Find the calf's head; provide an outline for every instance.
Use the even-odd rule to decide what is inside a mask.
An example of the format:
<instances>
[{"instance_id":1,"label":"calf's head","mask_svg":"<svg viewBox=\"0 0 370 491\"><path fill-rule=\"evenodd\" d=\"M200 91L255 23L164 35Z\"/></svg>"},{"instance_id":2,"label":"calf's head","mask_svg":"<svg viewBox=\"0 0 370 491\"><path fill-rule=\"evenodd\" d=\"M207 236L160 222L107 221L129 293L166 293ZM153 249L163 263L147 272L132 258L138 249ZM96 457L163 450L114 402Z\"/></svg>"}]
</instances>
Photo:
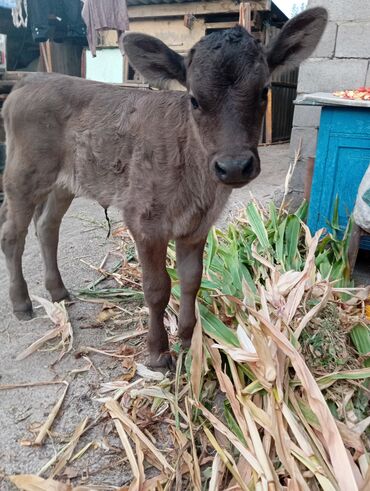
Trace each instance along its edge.
<instances>
[{"instance_id":1,"label":"calf's head","mask_svg":"<svg viewBox=\"0 0 370 491\"><path fill-rule=\"evenodd\" d=\"M260 173L260 164L257 148L263 116L266 109L268 91L271 73L276 70L296 67L313 52L324 30L327 20L327 11L320 7L307 10L289 21L284 27L276 39L266 48L243 28L239 26L232 29L216 32L204 37L192 48L187 56L183 57L154 37L138 33L127 33L124 39L124 49L132 65L151 83L162 86L168 82L175 80L187 88L188 94L188 104L192 123L207 158L205 164L211 166L213 176L224 184L239 188L253 179Z\"/></svg>"}]
</instances>

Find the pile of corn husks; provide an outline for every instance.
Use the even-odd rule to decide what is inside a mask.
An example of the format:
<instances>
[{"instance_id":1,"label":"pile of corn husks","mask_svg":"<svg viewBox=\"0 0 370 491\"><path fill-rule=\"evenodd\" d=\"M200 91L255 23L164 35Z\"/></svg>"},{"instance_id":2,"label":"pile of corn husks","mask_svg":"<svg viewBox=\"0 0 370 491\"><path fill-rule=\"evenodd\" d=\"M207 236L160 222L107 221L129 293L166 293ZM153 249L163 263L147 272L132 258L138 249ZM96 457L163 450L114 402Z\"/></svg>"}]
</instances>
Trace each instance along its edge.
<instances>
[{"instance_id":1,"label":"pile of corn husks","mask_svg":"<svg viewBox=\"0 0 370 491\"><path fill-rule=\"evenodd\" d=\"M101 396L102 410L112 418L134 476L130 485L119 490L207 490L212 491L261 490L335 490L346 491L370 489L369 401L370 353L369 317L365 316L369 290L350 286L347 255L349 229L342 239L334 235L320 239L320 231L313 238L304 222L307 209L305 204L291 216L271 204L267 210L252 201L241 216L226 231L212 230L206 248L204 275L197 304L198 318L190 351L183 354L177 342L173 345L178 357L176 375L153 372L138 364L135 380L125 382L113 381ZM106 489L102 487L76 486L34 476L15 476L11 479L21 489L37 490ZM172 338L176 340L176 316L179 305L179 286L176 273L174 247L170 246L168 256L168 270L174 283L167 319ZM97 297L100 291L94 287L92 294ZM121 280L119 294L125 289ZM118 297L111 288L111 298Z\"/></svg>"}]
</instances>

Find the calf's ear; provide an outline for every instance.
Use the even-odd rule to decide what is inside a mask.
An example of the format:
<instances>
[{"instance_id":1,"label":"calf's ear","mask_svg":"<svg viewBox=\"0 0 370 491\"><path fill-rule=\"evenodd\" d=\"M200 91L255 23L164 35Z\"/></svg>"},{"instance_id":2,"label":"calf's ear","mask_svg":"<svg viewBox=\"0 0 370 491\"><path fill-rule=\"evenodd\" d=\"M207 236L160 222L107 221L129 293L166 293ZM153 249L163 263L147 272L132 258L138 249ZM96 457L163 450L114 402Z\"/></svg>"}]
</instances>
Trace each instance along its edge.
<instances>
[{"instance_id":1,"label":"calf's ear","mask_svg":"<svg viewBox=\"0 0 370 491\"><path fill-rule=\"evenodd\" d=\"M128 58L131 65L150 83L161 88L168 85L170 82L175 80L182 85L186 86L186 69L183 57L168 47L160 40L151 36L139 33L128 33L124 35L123 42L124 51Z\"/></svg>"},{"instance_id":2,"label":"calf's ear","mask_svg":"<svg viewBox=\"0 0 370 491\"><path fill-rule=\"evenodd\" d=\"M326 10L322 6L304 11L287 22L275 40L267 47L267 59L271 73L278 68L282 68L287 69L296 67L304 60L311 55L318 43L326 27L328 15Z\"/></svg>"}]
</instances>

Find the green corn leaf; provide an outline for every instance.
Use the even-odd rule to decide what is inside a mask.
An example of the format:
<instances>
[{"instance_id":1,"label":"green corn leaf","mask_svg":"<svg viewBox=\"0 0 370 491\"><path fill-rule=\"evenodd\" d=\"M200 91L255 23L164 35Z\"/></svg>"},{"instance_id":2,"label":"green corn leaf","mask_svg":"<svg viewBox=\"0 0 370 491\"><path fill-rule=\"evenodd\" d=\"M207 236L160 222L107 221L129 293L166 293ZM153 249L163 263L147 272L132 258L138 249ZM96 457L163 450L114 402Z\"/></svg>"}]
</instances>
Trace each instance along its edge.
<instances>
[{"instance_id":1,"label":"green corn leaf","mask_svg":"<svg viewBox=\"0 0 370 491\"><path fill-rule=\"evenodd\" d=\"M229 402L225 402L224 405L224 413L226 422L229 428L237 437L245 446L246 442L243 434L241 430L232 413Z\"/></svg>"},{"instance_id":2,"label":"green corn leaf","mask_svg":"<svg viewBox=\"0 0 370 491\"><path fill-rule=\"evenodd\" d=\"M298 217L301 221L306 221L308 213L308 202L304 200L296 211L294 215Z\"/></svg>"},{"instance_id":3,"label":"green corn leaf","mask_svg":"<svg viewBox=\"0 0 370 491\"><path fill-rule=\"evenodd\" d=\"M273 235L273 241L276 242L278 235L278 215L276 206L272 200L269 205L269 218L270 218L269 222L270 226L269 228L271 232Z\"/></svg>"},{"instance_id":4,"label":"green corn leaf","mask_svg":"<svg viewBox=\"0 0 370 491\"><path fill-rule=\"evenodd\" d=\"M225 343L229 346L239 347L239 342L237 337L233 331L229 328L217 317L208 310L204 305L200 304L199 307L202 321L202 325L203 329L207 335L214 339L221 344Z\"/></svg>"},{"instance_id":5,"label":"green corn leaf","mask_svg":"<svg viewBox=\"0 0 370 491\"><path fill-rule=\"evenodd\" d=\"M325 388L329 386L338 380L361 380L365 379L370 378L370 367L366 367L361 369L346 371L339 372L326 375L319 378L317 380L318 385L322 388L325 387Z\"/></svg>"},{"instance_id":6,"label":"green corn leaf","mask_svg":"<svg viewBox=\"0 0 370 491\"><path fill-rule=\"evenodd\" d=\"M270 245L266 229L264 223L260 214L257 210L254 203L250 202L247 207L246 212L247 217L251 227L254 233L263 249L268 250L270 249Z\"/></svg>"},{"instance_id":7,"label":"green corn leaf","mask_svg":"<svg viewBox=\"0 0 370 491\"><path fill-rule=\"evenodd\" d=\"M287 218L285 218L279 226L278 230L279 232L278 239L276 243L275 250L276 257L277 261L287 269L285 265L284 251L285 235L287 222Z\"/></svg>"},{"instance_id":8,"label":"green corn leaf","mask_svg":"<svg viewBox=\"0 0 370 491\"><path fill-rule=\"evenodd\" d=\"M356 349L359 354L366 357L364 361L364 365L366 368L370 368L370 331L369 326L363 323L359 323L354 326L350 332L350 337L352 342Z\"/></svg>"},{"instance_id":9,"label":"green corn leaf","mask_svg":"<svg viewBox=\"0 0 370 491\"><path fill-rule=\"evenodd\" d=\"M288 220L286 228L286 254L286 260L288 269L298 269L300 257L298 250L298 243L301 229L301 225L300 221L298 217L294 215L288 217Z\"/></svg>"},{"instance_id":10,"label":"green corn leaf","mask_svg":"<svg viewBox=\"0 0 370 491\"><path fill-rule=\"evenodd\" d=\"M167 271L172 281L178 281L178 274L175 268L173 268L167 267Z\"/></svg>"},{"instance_id":11,"label":"green corn leaf","mask_svg":"<svg viewBox=\"0 0 370 491\"><path fill-rule=\"evenodd\" d=\"M253 293L257 293L256 283L253 279L247 267L246 267L241 262L239 266L241 275L244 279Z\"/></svg>"},{"instance_id":12,"label":"green corn leaf","mask_svg":"<svg viewBox=\"0 0 370 491\"><path fill-rule=\"evenodd\" d=\"M217 250L218 242L215 227L212 227L208 235L207 246L206 270L208 272L211 266L212 262Z\"/></svg>"},{"instance_id":13,"label":"green corn leaf","mask_svg":"<svg viewBox=\"0 0 370 491\"><path fill-rule=\"evenodd\" d=\"M341 230L339 223L339 199L338 195L337 195L334 203L332 221L331 219L330 225L332 229L336 232Z\"/></svg>"},{"instance_id":14,"label":"green corn leaf","mask_svg":"<svg viewBox=\"0 0 370 491\"><path fill-rule=\"evenodd\" d=\"M180 284L176 284L172 286L171 291L172 295L177 299L181 298L180 297L181 292L180 289Z\"/></svg>"}]
</instances>

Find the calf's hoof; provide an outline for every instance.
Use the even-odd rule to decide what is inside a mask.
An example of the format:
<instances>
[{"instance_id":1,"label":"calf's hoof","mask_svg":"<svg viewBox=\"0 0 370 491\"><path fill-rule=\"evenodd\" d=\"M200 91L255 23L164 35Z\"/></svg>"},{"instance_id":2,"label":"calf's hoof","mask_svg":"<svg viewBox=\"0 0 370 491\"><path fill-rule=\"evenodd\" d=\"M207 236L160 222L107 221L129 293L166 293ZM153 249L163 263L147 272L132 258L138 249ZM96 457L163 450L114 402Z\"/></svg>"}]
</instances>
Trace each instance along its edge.
<instances>
[{"instance_id":1,"label":"calf's hoof","mask_svg":"<svg viewBox=\"0 0 370 491\"><path fill-rule=\"evenodd\" d=\"M50 293L51 297L53 302L60 302L63 300L67 300L65 301L71 300L71 297L69 293L66 288L62 288L55 291L51 292Z\"/></svg>"},{"instance_id":2,"label":"calf's hoof","mask_svg":"<svg viewBox=\"0 0 370 491\"><path fill-rule=\"evenodd\" d=\"M26 309L18 310L14 309L13 313L17 318L18 320L23 321L31 320L33 317L33 312L32 305Z\"/></svg>"},{"instance_id":3,"label":"calf's hoof","mask_svg":"<svg viewBox=\"0 0 370 491\"><path fill-rule=\"evenodd\" d=\"M148 363L151 368L162 369L174 371L176 370L176 359L170 352L166 352L164 353L150 353L149 357L149 361Z\"/></svg>"},{"instance_id":4,"label":"calf's hoof","mask_svg":"<svg viewBox=\"0 0 370 491\"><path fill-rule=\"evenodd\" d=\"M190 348L192 339L191 337L189 338L181 338L182 349L183 348L185 350Z\"/></svg>"}]
</instances>

